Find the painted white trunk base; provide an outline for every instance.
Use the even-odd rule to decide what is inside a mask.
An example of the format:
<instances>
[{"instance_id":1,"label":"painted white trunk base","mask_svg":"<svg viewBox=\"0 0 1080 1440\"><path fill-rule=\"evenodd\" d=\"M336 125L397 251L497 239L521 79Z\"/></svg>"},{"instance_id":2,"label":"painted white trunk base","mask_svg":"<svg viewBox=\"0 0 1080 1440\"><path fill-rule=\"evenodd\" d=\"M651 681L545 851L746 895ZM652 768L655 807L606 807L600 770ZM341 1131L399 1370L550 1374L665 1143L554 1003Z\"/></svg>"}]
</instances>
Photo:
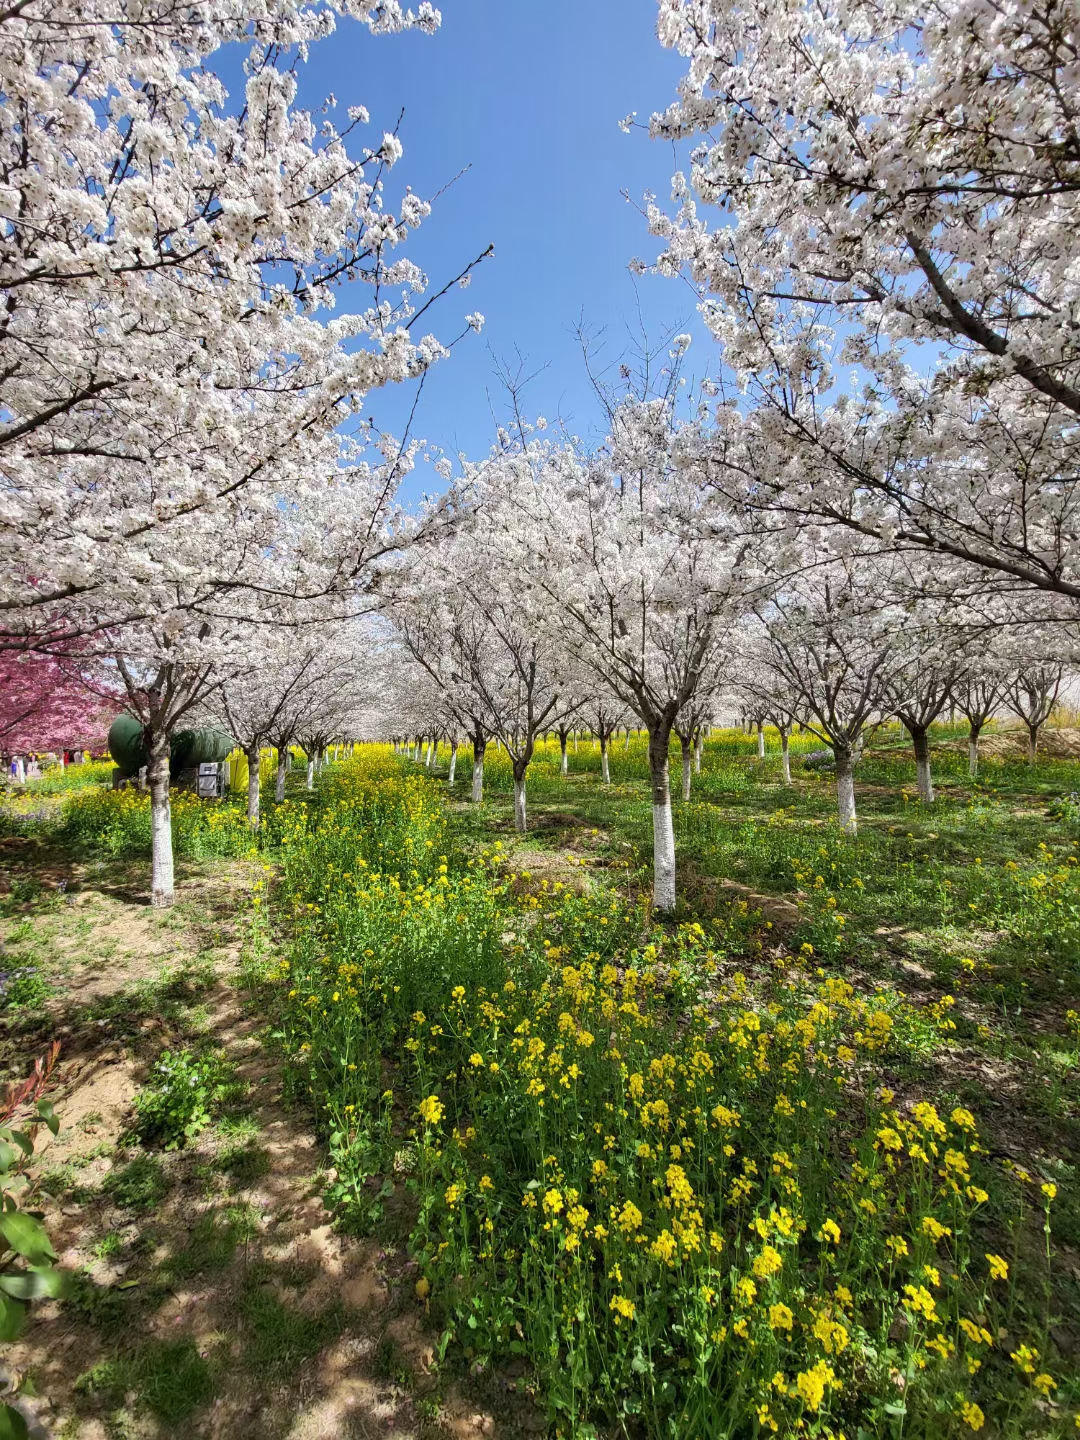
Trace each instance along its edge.
<instances>
[{"instance_id":1,"label":"painted white trunk base","mask_svg":"<svg viewBox=\"0 0 1080 1440\"><path fill-rule=\"evenodd\" d=\"M167 753L164 760L155 763L151 787L152 881L151 899L154 908L162 908L171 904L174 897L174 874L168 760Z\"/></svg>"},{"instance_id":2,"label":"painted white trunk base","mask_svg":"<svg viewBox=\"0 0 1080 1440\"><path fill-rule=\"evenodd\" d=\"M258 828L260 815L260 795L259 754L257 750L253 756L251 752L246 752L248 761L247 800L247 815L248 821L252 828Z\"/></svg>"},{"instance_id":3,"label":"painted white trunk base","mask_svg":"<svg viewBox=\"0 0 1080 1440\"><path fill-rule=\"evenodd\" d=\"M918 793L921 801L928 804L933 803L934 797L930 760L921 757L916 759L916 776Z\"/></svg>"},{"instance_id":4,"label":"painted white trunk base","mask_svg":"<svg viewBox=\"0 0 1080 1440\"><path fill-rule=\"evenodd\" d=\"M836 769L836 779L839 822L842 832L854 836L857 832L857 826L854 781L854 776L849 764L845 767L838 763Z\"/></svg>"},{"instance_id":5,"label":"painted white trunk base","mask_svg":"<svg viewBox=\"0 0 1080 1440\"><path fill-rule=\"evenodd\" d=\"M672 810L669 798L667 804L653 804L654 858L654 906L659 911L672 911L676 906L676 892L675 851Z\"/></svg>"}]
</instances>

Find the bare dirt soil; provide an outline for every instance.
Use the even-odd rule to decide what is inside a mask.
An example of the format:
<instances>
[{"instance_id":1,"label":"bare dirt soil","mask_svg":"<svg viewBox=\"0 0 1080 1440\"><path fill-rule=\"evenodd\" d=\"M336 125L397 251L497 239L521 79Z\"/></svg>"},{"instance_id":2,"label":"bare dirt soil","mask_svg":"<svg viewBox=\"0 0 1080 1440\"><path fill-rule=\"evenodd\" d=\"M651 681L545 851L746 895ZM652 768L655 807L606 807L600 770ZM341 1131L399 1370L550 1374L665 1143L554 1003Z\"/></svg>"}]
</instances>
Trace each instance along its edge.
<instances>
[{"instance_id":1,"label":"bare dirt soil","mask_svg":"<svg viewBox=\"0 0 1080 1440\"><path fill-rule=\"evenodd\" d=\"M257 867L232 860L185 867L175 908L162 914L149 908L140 867L78 865L11 846L0 857L0 969L32 966L52 989L33 1003L0 1011L0 1060L9 1076L26 1072L54 1035L63 1046L52 1098L63 1125L58 1136L38 1135L47 1197L40 1202L62 1266L73 1273L73 1291L66 1300L39 1305L21 1342L8 1348L3 1364L36 1435L73 1440L140 1440L177 1434L245 1440L329 1440L334 1437L506 1436L535 1426L497 1424L490 1406L460 1395L435 1364L435 1344L415 1292L415 1273L403 1248L336 1234L321 1197L326 1181L322 1147L302 1106L285 1101L281 1066L265 1040L255 992L242 984L243 906ZM135 1141L133 1101L164 1049L219 1051L231 1071L233 1099L225 1115L183 1150L157 1151Z\"/></svg>"}]
</instances>

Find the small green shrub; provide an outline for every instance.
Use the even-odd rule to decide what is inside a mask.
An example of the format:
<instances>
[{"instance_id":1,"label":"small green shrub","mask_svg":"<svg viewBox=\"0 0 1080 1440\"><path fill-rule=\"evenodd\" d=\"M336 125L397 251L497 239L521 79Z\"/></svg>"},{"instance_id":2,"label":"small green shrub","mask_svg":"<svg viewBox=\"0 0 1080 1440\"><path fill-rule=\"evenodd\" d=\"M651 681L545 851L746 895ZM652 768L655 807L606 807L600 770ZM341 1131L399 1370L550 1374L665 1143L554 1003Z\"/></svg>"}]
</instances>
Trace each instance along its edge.
<instances>
[{"instance_id":1,"label":"small green shrub","mask_svg":"<svg viewBox=\"0 0 1080 1440\"><path fill-rule=\"evenodd\" d=\"M0 1012L30 1008L39 1005L53 994L53 987L34 966L25 966L6 972L0 972Z\"/></svg>"},{"instance_id":2,"label":"small green shrub","mask_svg":"<svg viewBox=\"0 0 1080 1440\"><path fill-rule=\"evenodd\" d=\"M136 1130L141 1140L170 1150L182 1147L209 1126L230 1091L231 1072L222 1054L212 1052L196 1053L189 1048L178 1052L165 1052L154 1066L148 1086L135 1098Z\"/></svg>"}]
</instances>

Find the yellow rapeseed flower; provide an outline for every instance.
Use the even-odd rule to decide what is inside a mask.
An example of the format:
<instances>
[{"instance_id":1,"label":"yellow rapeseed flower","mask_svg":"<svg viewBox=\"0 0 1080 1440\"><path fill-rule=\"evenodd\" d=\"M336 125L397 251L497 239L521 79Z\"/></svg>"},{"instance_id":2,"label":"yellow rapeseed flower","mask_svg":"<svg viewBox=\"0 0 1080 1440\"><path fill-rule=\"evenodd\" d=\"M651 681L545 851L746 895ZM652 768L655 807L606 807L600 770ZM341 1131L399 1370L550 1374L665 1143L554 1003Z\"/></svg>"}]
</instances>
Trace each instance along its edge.
<instances>
[{"instance_id":1,"label":"yellow rapeseed flower","mask_svg":"<svg viewBox=\"0 0 1080 1440\"><path fill-rule=\"evenodd\" d=\"M981 1430L985 1419L984 1412L975 1402L967 1401L962 1405L960 1413L963 1420L973 1431Z\"/></svg>"},{"instance_id":2,"label":"yellow rapeseed flower","mask_svg":"<svg viewBox=\"0 0 1080 1440\"><path fill-rule=\"evenodd\" d=\"M438 1097L433 1095L425 1098L418 1107L418 1112L423 1120L428 1124L437 1124L444 1114L444 1108Z\"/></svg>"}]
</instances>

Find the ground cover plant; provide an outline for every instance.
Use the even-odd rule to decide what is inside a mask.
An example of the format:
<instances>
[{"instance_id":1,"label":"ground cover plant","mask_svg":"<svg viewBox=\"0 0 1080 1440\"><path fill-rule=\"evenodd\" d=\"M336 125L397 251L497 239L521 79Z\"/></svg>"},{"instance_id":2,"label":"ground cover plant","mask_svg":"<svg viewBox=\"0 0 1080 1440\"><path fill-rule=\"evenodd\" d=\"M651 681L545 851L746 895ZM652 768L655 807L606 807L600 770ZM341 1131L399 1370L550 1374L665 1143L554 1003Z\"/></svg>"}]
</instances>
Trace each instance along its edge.
<instances>
[{"instance_id":1,"label":"ground cover plant","mask_svg":"<svg viewBox=\"0 0 1080 1440\"><path fill-rule=\"evenodd\" d=\"M935 733L935 807L916 800L911 762L885 729L858 771L863 825L854 841L837 833L830 777L816 768L814 736L791 736L794 784L782 782L776 736L714 731L674 820L685 898L674 918L651 911L644 737L612 738L606 784L594 740L570 740L564 777L558 741L541 741L530 778L531 835L513 832L513 769L500 750L487 756L485 803L461 805L472 784L466 755L449 790L444 746L429 767L377 745L321 772L312 792L296 766L286 800L235 832L243 859L186 863L243 865L249 975L297 1117L311 1116L328 1169L319 1189L346 1247L373 1239L403 1254L395 1294L429 1334L439 1386L494 1383L500 1429L531 1429L520 1405L562 1434L1065 1434L1074 1429L1077 1094L1076 874L1071 761L991 761L973 782L947 725ZM117 1128L116 1160L67 1162L45 1176L60 1202L125 1217L125 1229L96 1232L61 1314L98 1337L70 1398L75 1414L124 1416L136 1434L196 1423L226 1384L221 1352L168 1335L126 1344L123 1316L154 1316L178 1283L220 1289L219 1322L242 1336L244 1386L303 1368L357 1324L355 1312L326 1309L315 1324L245 1268L257 1221L241 1197L277 1182L213 1011L200 1003L213 974L196 964L180 976L94 1003L74 1033L141 1041L146 1016L168 1016ZM74 793L45 819L16 818L22 878L3 897L9 955L42 989L7 1006L9 1064L41 1042L73 972L60 947L68 931L114 955L48 874L66 852L94 871L131 862L107 858L116 815L145 816L146 797L100 790L91 805ZM148 1266L153 1238L189 1205L186 1173L205 1191L178 1237ZM390 1377L412 1376L414 1362L384 1333L376 1363ZM240 804L190 805L194 837ZM150 843L145 823L125 821L130 855Z\"/></svg>"},{"instance_id":2,"label":"ground cover plant","mask_svg":"<svg viewBox=\"0 0 1080 1440\"><path fill-rule=\"evenodd\" d=\"M334 772L319 808L286 840L277 905L296 935L281 968L284 1046L330 1132L342 1217L371 1226L396 1172L414 1194L419 1297L474 1363L522 1353L534 1367L553 1422L569 1433L643 1424L646 1433L738 1434L749 1418L760 1432L942 1434L1072 1428L1070 1361L1053 1339L1070 1292L1053 1265L1059 1188L1072 1178L1076 1029L1058 995L1051 1039L1061 1080L1055 1106L1067 1143L1014 1160L982 1132L973 1078L948 1075L962 1007L979 1002L1011 946L1025 945L1032 979L1043 969L1075 985L1073 841L1017 838L1005 873L972 863L960 897L942 873L933 880L937 958L946 967L958 931L977 954L954 956L950 977L971 985L962 998L927 981L914 1001L866 964L847 910L866 916L892 885L894 905L908 906L915 830L884 826L858 848L824 834L813 781L782 804L747 756L727 787L728 754L751 746L727 737L702 779L708 800L686 807L681 837L702 868L723 872L727 846L749 857L750 879L803 895L799 930L781 939L756 921L746 900L674 926L655 926L634 886L546 878L543 861L459 829L433 786L377 751ZM749 792L772 806L756 853L716 801L737 805ZM963 819L940 851L963 844L970 806L1001 804L971 787L934 813L934 847L955 808ZM1022 1053L1021 1026L1006 1019L1003 1036L976 1022L972 1038Z\"/></svg>"},{"instance_id":3,"label":"ground cover plant","mask_svg":"<svg viewBox=\"0 0 1080 1440\"><path fill-rule=\"evenodd\" d=\"M1080 676L1078 5L694 0L437 8L430 0L276 0L193 7L149 0L80 0L78 25L57 5L21 0L0 14L0 352L0 1079L13 1083L0 1146L0 1326L8 1335L0 1431L112 1440L194 1433L239 1440L546 1431L562 1440L929 1440L974 1434L1056 1440L1080 1428ZM514 295L489 328L495 390L471 366L490 300ZM603 218L621 196L644 242L636 259ZM539 226L533 151L549 157Z\"/></svg>"}]
</instances>

